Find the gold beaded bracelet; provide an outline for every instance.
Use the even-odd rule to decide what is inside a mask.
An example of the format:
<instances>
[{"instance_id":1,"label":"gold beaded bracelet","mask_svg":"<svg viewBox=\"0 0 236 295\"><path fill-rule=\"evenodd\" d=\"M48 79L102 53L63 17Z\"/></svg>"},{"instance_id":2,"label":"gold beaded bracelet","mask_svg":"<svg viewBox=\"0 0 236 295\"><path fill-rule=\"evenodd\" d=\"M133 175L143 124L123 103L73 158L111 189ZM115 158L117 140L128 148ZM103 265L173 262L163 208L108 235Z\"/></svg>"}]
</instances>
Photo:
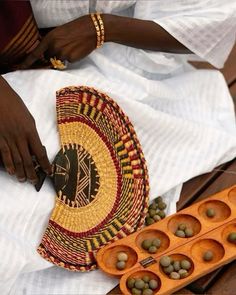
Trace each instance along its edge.
<instances>
[{"instance_id":1,"label":"gold beaded bracelet","mask_svg":"<svg viewBox=\"0 0 236 295\"><path fill-rule=\"evenodd\" d=\"M100 48L104 43L105 39L105 35L104 26L102 19L99 13L94 14L93 12L92 14L90 14L96 30L97 38L97 43L96 48Z\"/></svg>"},{"instance_id":2,"label":"gold beaded bracelet","mask_svg":"<svg viewBox=\"0 0 236 295\"><path fill-rule=\"evenodd\" d=\"M96 13L97 18L99 23L101 34L101 45L103 45L105 40L105 32L104 25L101 15L98 13Z\"/></svg>"}]
</instances>

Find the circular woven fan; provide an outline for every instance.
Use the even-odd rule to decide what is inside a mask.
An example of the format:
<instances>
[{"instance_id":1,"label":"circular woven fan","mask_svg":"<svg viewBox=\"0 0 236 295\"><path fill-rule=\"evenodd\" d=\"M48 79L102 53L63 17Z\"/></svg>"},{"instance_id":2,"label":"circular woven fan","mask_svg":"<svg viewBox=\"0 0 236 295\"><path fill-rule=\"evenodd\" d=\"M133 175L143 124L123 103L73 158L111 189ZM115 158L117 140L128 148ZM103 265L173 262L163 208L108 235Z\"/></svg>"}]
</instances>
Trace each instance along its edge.
<instances>
[{"instance_id":1,"label":"circular woven fan","mask_svg":"<svg viewBox=\"0 0 236 295\"><path fill-rule=\"evenodd\" d=\"M54 185L57 193L55 207L50 218L49 223L38 250L43 257L57 265L73 271L87 271L96 267L96 253L100 248L108 243L126 236L142 227L147 210L149 189L147 169L141 147L133 127L128 118L114 101L106 95L88 87L67 87L57 92L57 118L61 144L61 148L54 161Z\"/></svg>"}]
</instances>

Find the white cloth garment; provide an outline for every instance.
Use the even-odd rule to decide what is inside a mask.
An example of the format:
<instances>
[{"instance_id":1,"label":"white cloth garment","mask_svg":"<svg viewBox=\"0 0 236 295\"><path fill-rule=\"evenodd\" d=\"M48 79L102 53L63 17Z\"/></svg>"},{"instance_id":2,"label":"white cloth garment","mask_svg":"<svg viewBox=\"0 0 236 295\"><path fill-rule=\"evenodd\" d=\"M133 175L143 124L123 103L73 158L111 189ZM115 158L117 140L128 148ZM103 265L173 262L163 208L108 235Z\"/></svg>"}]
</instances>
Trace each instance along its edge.
<instances>
[{"instance_id":1,"label":"white cloth garment","mask_svg":"<svg viewBox=\"0 0 236 295\"><path fill-rule=\"evenodd\" d=\"M140 50L116 44L107 44L95 51L82 61L71 65L66 71L60 72L52 70L34 70L10 73L3 76L22 98L35 119L40 137L47 149L51 161L59 149L59 139L56 126L55 93L59 88L71 85L89 85L109 94L121 107L129 117L134 126L143 148L149 171L151 192L150 199L163 194L168 207L168 213L173 213L180 193L182 183L195 176L211 170L216 166L232 159L236 156L236 130L233 103L223 77L218 71L194 70L186 62L186 57L174 55ZM54 267L38 255L36 250L45 229L53 207L55 194L51 185L47 180L38 194L30 184L21 184L1 171L0 182L2 189L0 203L0 293L4 295L45 295L106 294L118 281L106 276L100 270L87 273L73 273ZM152 20L161 25L177 39L199 56L218 66L222 66L234 42L235 34L235 1L172 0L128 1L61 1L31 0L38 24L42 27L59 25L94 10Z\"/></svg>"}]
</instances>

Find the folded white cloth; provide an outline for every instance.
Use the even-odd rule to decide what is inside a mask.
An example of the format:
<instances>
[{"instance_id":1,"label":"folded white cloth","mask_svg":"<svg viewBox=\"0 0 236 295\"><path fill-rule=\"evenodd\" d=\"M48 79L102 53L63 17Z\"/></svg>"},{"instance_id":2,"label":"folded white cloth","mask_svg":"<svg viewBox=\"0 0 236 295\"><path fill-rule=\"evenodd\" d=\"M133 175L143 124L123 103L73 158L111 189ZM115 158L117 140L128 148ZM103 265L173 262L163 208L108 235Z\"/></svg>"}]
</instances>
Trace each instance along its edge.
<instances>
[{"instance_id":1,"label":"folded white cloth","mask_svg":"<svg viewBox=\"0 0 236 295\"><path fill-rule=\"evenodd\" d=\"M103 70L106 66L105 60L97 52L87 60L87 66L77 70L73 69L70 73L47 70L16 72L5 75L6 79L20 95L35 118L40 136L48 151L49 157L52 160L59 148L59 140L56 125L55 102L55 91L62 87L70 85L89 85L108 93L112 98L116 100L130 118L140 139L147 162L150 176L151 199L166 192L192 177L210 170L216 166L233 158L236 154L236 145L234 111L232 101L222 75L215 71L197 71L163 81L144 81L139 76L137 81L135 74L123 72L124 83L104 79L104 77L92 63L103 62ZM29 286L26 274L19 278L13 286L7 280L16 279L20 273L30 272L51 266L34 251L39 243L53 207L55 194L50 184L46 182L40 192L36 193L30 184L21 184L3 172L0 175L0 181L5 190L1 193L0 204L0 251L1 255L0 284L0 290L5 294L12 288L12 294L19 294L25 290L30 294L48 294L50 289L50 294L63 294L62 290L70 290L69 283L66 279L70 275L64 276L64 271L54 270L50 279L48 270L48 285L39 281L45 277L43 272L32 274L33 285ZM93 294L87 292L88 285L98 295L109 290L113 281L98 273L98 277L102 281L101 290L97 288L96 278L96 272L89 274L72 275L78 285L78 294ZM62 279L57 287L53 285L54 274ZM169 195L166 201L172 208L176 201ZM19 289L21 278L23 281L22 290Z\"/></svg>"},{"instance_id":2,"label":"folded white cloth","mask_svg":"<svg viewBox=\"0 0 236 295\"><path fill-rule=\"evenodd\" d=\"M151 192L150 199L163 194L168 205L168 213L174 213L182 183L195 176L211 170L217 165L230 160L236 156L236 130L233 103L222 75L216 71L192 71L180 56L143 51L116 44L106 44L81 62L71 65L67 71L61 72L50 70L34 70L10 73L4 76L10 84L22 98L35 119L41 139L47 149L51 161L59 149L59 140L56 126L55 93L59 88L71 85L89 85L107 93L117 102L132 121L143 148L149 169ZM38 194L30 184L21 184L1 171L0 180L2 190L0 200L0 294L22 295L75 294L105 294L118 281L105 276L99 271L84 274L80 273L72 273L53 267L39 256L36 250L45 229L54 205L54 190L47 180ZM153 20L161 25L194 52L218 66L223 64L234 41L235 31L234 17L231 12L235 11L235 1L199 1L191 0L139 1L95 1L100 11L113 12ZM34 0L32 2L38 23L47 24L48 18L59 24L89 12L91 5L88 1L54 1ZM223 31L226 26L225 35L217 34L218 30ZM212 46L207 50L210 41ZM65 14L65 4L68 9Z\"/></svg>"}]
</instances>

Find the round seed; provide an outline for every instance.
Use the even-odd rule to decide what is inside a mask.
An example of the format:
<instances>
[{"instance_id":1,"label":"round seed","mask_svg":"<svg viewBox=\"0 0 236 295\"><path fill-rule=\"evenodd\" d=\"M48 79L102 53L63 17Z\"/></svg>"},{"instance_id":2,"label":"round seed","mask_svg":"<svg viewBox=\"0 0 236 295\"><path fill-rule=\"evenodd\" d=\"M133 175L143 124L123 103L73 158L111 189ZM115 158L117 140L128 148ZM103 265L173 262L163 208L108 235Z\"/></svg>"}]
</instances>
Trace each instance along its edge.
<instances>
[{"instance_id":1,"label":"round seed","mask_svg":"<svg viewBox=\"0 0 236 295\"><path fill-rule=\"evenodd\" d=\"M182 223L178 225L178 229L182 231L185 231L186 227L186 224Z\"/></svg>"},{"instance_id":2,"label":"round seed","mask_svg":"<svg viewBox=\"0 0 236 295\"><path fill-rule=\"evenodd\" d=\"M155 290L158 286L158 281L154 279L152 279L149 281L149 285L150 289Z\"/></svg>"},{"instance_id":3,"label":"round seed","mask_svg":"<svg viewBox=\"0 0 236 295\"><path fill-rule=\"evenodd\" d=\"M150 215L147 211L146 215L146 219L150 217Z\"/></svg>"},{"instance_id":4,"label":"round seed","mask_svg":"<svg viewBox=\"0 0 236 295\"><path fill-rule=\"evenodd\" d=\"M153 216L153 219L156 221L160 221L161 219L161 217L160 216L156 214L156 215Z\"/></svg>"},{"instance_id":5,"label":"round seed","mask_svg":"<svg viewBox=\"0 0 236 295\"><path fill-rule=\"evenodd\" d=\"M165 218L166 215L164 211L163 210L159 210L161 211L157 212L157 216L158 214L161 218L161 219Z\"/></svg>"},{"instance_id":6,"label":"round seed","mask_svg":"<svg viewBox=\"0 0 236 295\"><path fill-rule=\"evenodd\" d=\"M126 265L125 261L118 261L116 264L116 268L119 270L121 270L125 269Z\"/></svg>"},{"instance_id":7,"label":"round seed","mask_svg":"<svg viewBox=\"0 0 236 295\"><path fill-rule=\"evenodd\" d=\"M153 293L153 291L152 290L148 288L149 289L144 289L142 293L142 295L152 295Z\"/></svg>"},{"instance_id":8,"label":"round seed","mask_svg":"<svg viewBox=\"0 0 236 295\"><path fill-rule=\"evenodd\" d=\"M151 246L150 248L149 246L148 252L152 254L155 254L157 251L157 247L155 246Z\"/></svg>"},{"instance_id":9,"label":"round seed","mask_svg":"<svg viewBox=\"0 0 236 295\"><path fill-rule=\"evenodd\" d=\"M179 271L181 269L180 262L181 261L174 261L173 266L175 271Z\"/></svg>"},{"instance_id":10,"label":"round seed","mask_svg":"<svg viewBox=\"0 0 236 295\"><path fill-rule=\"evenodd\" d=\"M156 238L152 241L152 245L157 247L158 249L161 245L161 240L158 238Z\"/></svg>"},{"instance_id":11,"label":"round seed","mask_svg":"<svg viewBox=\"0 0 236 295\"><path fill-rule=\"evenodd\" d=\"M145 283L143 290L145 289L149 289L149 284L147 283Z\"/></svg>"},{"instance_id":12,"label":"round seed","mask_svg":"<svg viewBox=\"0 0 236 295\"><path fill-rule=\"evenodd\" d=\"M190 261L189 261L185 259L181 261L180 262L181 268L187 270L189 270L191 268L191 264Z\"/></svg>"},{"instance_id":13,"label":"round seed","mask_svg":"<svg viewBox=\"0 0 236 295\"><path fill-rule=\"evenodd\" d=\"M177 230L175 233L176 236L178 237L185 238L185 232L181 230Z\"/></svg>"},{"instance_id":14,"label":"round seed","mask_svg":"<svg viewBox=\"0 0 236 295\"><path fill-rule=\"evenodd\" d=\"M232 243L236 244L236 232L232 232L228 235L227 240L231 243Z\"/></svg>"},{"instance_id":15,"label":"round seed","mask_svg":"<svg viewBox=\"0 0 236 295\"><path fill-rule=\"evenodd\" d=\"M148 250L152 245L152 240L151 239L147 239L143 241L141 245L141 246L144 250Z\"/></svg>"},{"instance_id":16,"label":"round seed","mask_svg":"<svg viewBox=\"0 0 236 295\"><path fill-rule=\"evenodd\" d=\"M142 293L142 291L136 288L132 288L132 291L131 291L133 295L141 295Z\"/></svg>"},{"instance_id":17,"label":"round seed","mask_svg":"<svg viewBox=\"0 0 236 295\"><path fill-rule=\"evenodd\" d=\"M142 280L146 283L148 283L150 281L150 277L147 275L146 275L142 277Z\"/></svg>"},{"instance_id":18,"label":"round seed","mask_svg":"<svg viewBox=\"0 0 236 295\"><path fill-rule=\"evenodd\" d=\"M131 289L133 288L135 283L135 279L133 278L129 278L127 282L127 286L130 290Z\"/></svg>"},{"instance_id":19,"label":"round seed","mask_svg":"<svg viewBox=\"0 0 236 295\"><path fill-rule=\"evenodd\" d=\"M157 210L155 209L157 209L157 205L154 201L149 207L149 209Z\"/></svg>"},{"instance_id":20,"label":"round seed","mask_svg":"<svg viewBox=\"0 0 236 295\"><path fill-rule=\"evenodd\" d=\"M162 256L160 260L160 262L161 266L166 267L167 267L171 264L171 260L169 256Z\"/></svg>"},{"instance_id":21,"label":"round seed","mask_svg":"<svg viewBox=\"0 0 236 295\"><path fill-rule=\"evenodd\" d=\"M180 279L180 274L177 272L173 272L170 274L170 278L176 280Z\"/></svg>"},{"instance_id":22,"label":"round seed","mask_svg":"<svg viewBox=\"0 0 236 295\"><path fill-rule=\"evenodd\" d=\"M186 229L185 230L185 236L188 237L192 237L194 234L192 229L188 228Z\"/></svg>"},{"instance_id":23,"label":"round seed","mask_svg":"<svg viewBox=\"0 0 236 295\"><path fill-rule=\"evenodd\" d=\"M135 288L140 289L138 290L142 290L144 288L145 284L145 282L141 279L136 279L135 284Z\"/></svg>"},{"instance_id":24,"label":"round seed","mask_svg":"<svg viewBox=\"0 0 236 295\"><path fill-rule=\"evenodd\" d=\"M180 269L178 272L180 276L180 278L184 278L188 276L188 271L184 269Z\"/></svg>"},{"instance_id":25,"label":"round seed","mask_svg":"<svg viewBox=\"0 0 236 295\"><path fill-rule=\"evenodd\" d=\"M159 202L158 204L158 208L161 210L163 210L168 206L163 202Z\"/></svg>"},{"instance_id":26,"label":"round seed","mask_svg":"<svg viewBox=\"0 0 236 295\"><path fill-rule=\"evenodd\" d=\"M147 218L146 219L146 224L149 225L153 224L155 222L153 218L149 217Z\"/></svg>"},{"instance_id":27,"label":"round seed","mask_svg":"<svg viewBox=\"0 0 236 295\"><path fill-rule=\"evenodd\" d=\"M169 274L173 272L174 271L174 267L171 263L168 267L163 268L164 273Z\"/></svg>"},{"instance_id":28,"label":"round seed","mask_svg":"<svg viewBox=\"0 0 236 295\"><path fill-rule=\"evenodd\" d=\"M203 260L206 261L211 261L213 259L214 255L212 251L210 250L206 251L203 255Z\"/></svg>"},{"instance_id":29,"label":"round seed","mask_svg":"<svg viewBox=\"0 0 236 295\"><path fill-rule=\"evenodd\" d=\"M149 214L151 218L155 215L156 215L156 210L152 209L150 209L149 212Z\"/></svg>"},{"instance_id":30,"label":"round seed","mask_svg":"<svg viewBox=\"0 0 236 295\"><path fill-rule=\"evenodd\" d=\"M120 261L127 261L128 259L128 255L124 252L119 252L117 256L117 259Z\"/></svg>"},{"instance_id":31,"label":"round seed","mask_svg":"<svg viewBox=\"0 0 236 295\"><path fill-rule=\"evenodd\" d=\"M158 196L155 200L156 203L163 202L163 198L160 196Z\"/></svg>"},{"instance_id":32,"label":"round seed","mask_svg":"<svg viewBox=\"0 0 236 295\"><path fill-rule=\"evenodd\" d=\"M215 210L212 208L208 208L206 211L206 213L207 217L211 218L215 216Z\"/></svg>"}]
</instances>

